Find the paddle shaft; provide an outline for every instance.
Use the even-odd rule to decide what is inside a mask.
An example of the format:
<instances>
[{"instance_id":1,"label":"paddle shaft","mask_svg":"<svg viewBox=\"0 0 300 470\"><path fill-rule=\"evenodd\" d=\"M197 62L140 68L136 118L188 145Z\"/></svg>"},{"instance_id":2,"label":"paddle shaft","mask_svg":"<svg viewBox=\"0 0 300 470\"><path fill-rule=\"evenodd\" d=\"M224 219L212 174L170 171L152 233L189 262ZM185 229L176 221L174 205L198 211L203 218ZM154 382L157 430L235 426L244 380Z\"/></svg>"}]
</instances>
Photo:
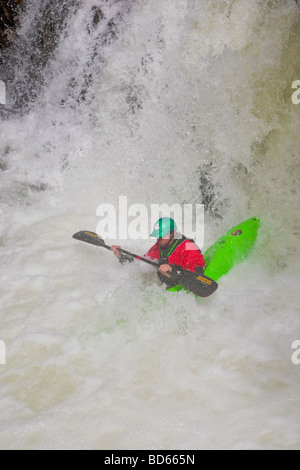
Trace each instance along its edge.
<instances>
[{"instance_id":1,"label":"paddle shaft","mask_svg":"<svg viewBox=\"0 0 300 470\"><path fill-rule=\"evenodd\" d=\"M134 258L149 264L154 266L157 267L158 265L158 264L152 261L140 256L125 250L121 248L117 249L122 253L130 256ZM103 245L102 246L107 249L112 251L110 246L103 243Z\"/></svg>"}]
</instances>

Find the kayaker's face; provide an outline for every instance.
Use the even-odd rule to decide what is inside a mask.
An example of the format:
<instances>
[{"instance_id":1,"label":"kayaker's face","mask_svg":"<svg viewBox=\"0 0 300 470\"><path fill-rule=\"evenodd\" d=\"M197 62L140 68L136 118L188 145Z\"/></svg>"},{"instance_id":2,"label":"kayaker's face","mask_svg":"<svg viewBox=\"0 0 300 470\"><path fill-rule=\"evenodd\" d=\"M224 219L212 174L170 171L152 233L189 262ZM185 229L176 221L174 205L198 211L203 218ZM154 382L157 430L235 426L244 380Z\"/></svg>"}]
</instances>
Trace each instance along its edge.
<instances>
[{"instance_id":1,"label":"kayaker's face","mask_svg":"<svg viewBox=\"0 0 300 470\"><path fill-rule=\"evenodd\" d=\"M161 238L158 238L158 243L161 248L165 247L166 246L173 241L174 237L174 234L171 233Z\"/></svg>"}]
</instances>

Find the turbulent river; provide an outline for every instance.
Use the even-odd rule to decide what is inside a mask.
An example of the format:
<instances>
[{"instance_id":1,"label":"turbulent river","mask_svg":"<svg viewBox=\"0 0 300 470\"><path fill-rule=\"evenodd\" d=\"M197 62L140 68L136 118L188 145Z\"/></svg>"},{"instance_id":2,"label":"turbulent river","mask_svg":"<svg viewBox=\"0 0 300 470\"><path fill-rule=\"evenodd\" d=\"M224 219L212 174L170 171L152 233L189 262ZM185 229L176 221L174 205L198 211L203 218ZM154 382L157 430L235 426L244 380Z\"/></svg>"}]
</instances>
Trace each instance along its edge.
<instances>
[{"instance_id":1,"label":"turbulent river","mask_svg":"<svg viewBox=\"0 0 300 470\"><path fill-rule=\"evenodd\" d=\"M300 79L300 13L297 1L125 0L28 0L21 14L16 38L2 53L0 76L2 91L0 142L0 449L300 449L300 356L294 346L300 345L299 201L299 106L291 84ZM141 203L150 210L152 204L204 204L204 250L232 226L255 215L262 220L256 247L249 258L220 279L217 292L205 300L183 292L168 294L151 266L138 262L121 266L109 251L73 240L71 235L80 230L96 231L101 203L118 207L120 196L127 198L128 206ZM106 239L142 256L153 244L151 237L119 239L119 225L116 240Z\"/></svg>"}]
</instances>

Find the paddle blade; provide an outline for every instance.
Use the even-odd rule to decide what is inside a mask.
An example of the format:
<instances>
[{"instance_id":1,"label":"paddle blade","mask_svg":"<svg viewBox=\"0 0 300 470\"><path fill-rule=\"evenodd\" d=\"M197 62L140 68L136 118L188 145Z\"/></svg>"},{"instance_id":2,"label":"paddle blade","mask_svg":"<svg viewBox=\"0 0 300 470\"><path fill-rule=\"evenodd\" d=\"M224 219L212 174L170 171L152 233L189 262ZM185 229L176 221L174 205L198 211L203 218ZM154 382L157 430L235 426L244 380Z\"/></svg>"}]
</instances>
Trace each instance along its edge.
<instances>
[{"instance_id":1,"label":"paddle blade","mask_svg":"<svg viewBox=\"0 0 300 470\"><path fill-rule=\"evenodd\" d=\"M80 231L76 233L72 236L75 239L98 246L105 246L105 243L103 239L97 234L93 232L87 231Z\"/></svg>"},{"instance_id":2,"label":"paddle blade","mask_svg":"<svg viewBox=\"0 0 300 470\"><path fill-rule=\"evenodd\" d=\"M203 274L199 274L192 272L186 269L178 278L178 282L184 287L196 295L200 297L207 297L214 293L218 287L218 283Z\"/></svg>"}]
</instances>

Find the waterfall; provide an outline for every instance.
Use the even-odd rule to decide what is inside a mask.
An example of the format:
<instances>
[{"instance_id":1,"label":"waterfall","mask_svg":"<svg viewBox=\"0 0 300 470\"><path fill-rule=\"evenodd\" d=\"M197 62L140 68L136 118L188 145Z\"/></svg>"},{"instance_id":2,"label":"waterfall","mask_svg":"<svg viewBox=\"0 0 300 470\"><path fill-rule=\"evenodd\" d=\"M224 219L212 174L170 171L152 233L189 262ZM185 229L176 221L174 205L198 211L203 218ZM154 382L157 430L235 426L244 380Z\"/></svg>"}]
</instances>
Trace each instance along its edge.
<instances>
[{"instance_id":1,"label":"waterfall","mask_svg":"<svg viewBox=\"0 0 300 470\"><path fill-rule=\"evenodd\" d=\"M299 4L293 0L276 2L188 0L27 0L19 11L19 25L11 42L0 49L0 185L0 254L1 258L0 343L5 349L5 364L0 364L1 415L5 425L0 430L0 448L182 449L217 448L299 448L296 414L299 410L297 365L291 362L293 342L299 339L299 321L296 312L299 301L299 105L292 101L293 83L300 79L299 56ZM151 267L135 263L122 267L108 251L74 242L71 235L79 230L95 230L99 221L97 210L100 204L118 205L119 198L126 196L128 205L142 204L149 209L153 204L204 204L204 250L231 227L255 215L262 220L257 246L250 258L223 278L215 295L201 303L183 292L171 295L160 285ZM143 255L154 242L150 239L122 240L122 246Z\"/></svg>"}]
</instances>

